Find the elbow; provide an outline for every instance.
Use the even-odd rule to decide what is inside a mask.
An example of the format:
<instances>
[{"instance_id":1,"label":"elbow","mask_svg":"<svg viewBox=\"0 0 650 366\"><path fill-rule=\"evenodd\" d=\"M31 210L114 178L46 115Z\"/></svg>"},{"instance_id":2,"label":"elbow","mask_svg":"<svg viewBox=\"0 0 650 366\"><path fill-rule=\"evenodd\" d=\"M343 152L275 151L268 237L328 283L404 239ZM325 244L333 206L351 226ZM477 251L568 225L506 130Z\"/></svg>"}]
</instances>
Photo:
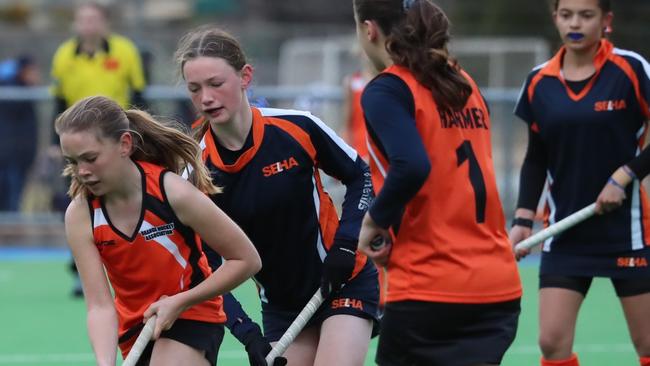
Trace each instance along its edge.
<instances>
[{"instance_id":1,"label":"elbow","mask_svg":"<svg viewBox=\"0 0 650 366\"><path fill-rule=\"evenodd\" d=\"M253 252L250 259L249 272L249 276L252 276L256 274L260 271L262 267L262 263L261 258L258 253L256 249L253 248Z\"/></svg>"},{"instance_id":2,"label":"elbow","mask_svg":"<svg viewBox=\"0 0 650 366\"><path fill-rule=\"evenodd\" d=\"M407 174L408 180L414 183L421 184L425 182L429 175L431 171L431 164L428 159L424 160L424 159L414 164L410 164Z\"/></svg>"}]
</instances>

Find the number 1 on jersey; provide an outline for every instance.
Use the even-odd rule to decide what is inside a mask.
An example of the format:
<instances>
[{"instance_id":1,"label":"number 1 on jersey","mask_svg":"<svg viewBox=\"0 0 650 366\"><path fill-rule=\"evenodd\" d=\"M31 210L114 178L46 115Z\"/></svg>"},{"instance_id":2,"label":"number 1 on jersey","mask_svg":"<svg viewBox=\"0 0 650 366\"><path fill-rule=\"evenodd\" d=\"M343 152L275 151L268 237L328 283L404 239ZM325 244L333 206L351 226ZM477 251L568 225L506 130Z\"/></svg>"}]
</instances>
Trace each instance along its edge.
<instances>
[{"instance_id":1,"label":"number 1 on jersey","mask_svg":"<svg viewBox=\"0 0 650 366\"><path fill-rule=\"evenodd\" d=\"M469 140L464 140L462 144L456 149L457 161L457 165L461 166L467 159L469 164L469 178L474 191L476 212L476 219L477 223L483 223L485 220L486 198L486 189L483 175Z\"/></svg>"}]
</instances>

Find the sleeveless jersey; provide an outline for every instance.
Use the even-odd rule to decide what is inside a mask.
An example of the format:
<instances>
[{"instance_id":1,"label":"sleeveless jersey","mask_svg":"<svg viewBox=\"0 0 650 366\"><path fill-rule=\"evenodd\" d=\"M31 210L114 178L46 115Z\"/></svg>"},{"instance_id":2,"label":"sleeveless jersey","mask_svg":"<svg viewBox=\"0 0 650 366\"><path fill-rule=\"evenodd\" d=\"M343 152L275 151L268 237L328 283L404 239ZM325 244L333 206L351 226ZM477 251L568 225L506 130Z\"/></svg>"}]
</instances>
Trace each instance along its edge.
<instances>
[{"instance_id":1,"label":"sleeveless jersey","mask_svg":"<svg viewBox=\"0 0 650 366\"><path fill-rule=\"evenodd\" d=\"M431 171L424 184L406 206L393 241L393 246L388 265L388 281L387 302L409 300L460 303L489 303L506 301L521 297L521 287L514 257L505 228L505 221L495 181L490 140L490 120L487 107L477 87L467 74L462 74L472 84L473 92L464 108L457 112L439 110L429 90L417 81L407 68L392 66L383 71L401 78L412 92L415 108L415 123L431 164ZM390 164L370 135L369 140L370 165L375 191L380 192Z\"/></svg>"},{"instance_id":2,"label":"sleeveless jersey","mask_svg":"<svg viewBox=\"0 0 650 366\"><path fill-rule=\"evenodd\" d=\"M144 162L135 162L142 176L143 198L140 220L133 233L123 233L113 226L100 197L89 200L93 229L94 242L98 249L109 279L115 293L115 302L119 323L119 341L122 354L127 354L142 326L143 314L150 304L156 301L163 295L171 296L194 287L212 273L197 236L193 230L179 221L168 201L163 186L163 177L166 171L162 167ZM226 318L222 308L222 297L218 297L193 306L181 314L178 318L214 323L224 323Z\"/></svg>"}]
</instances>

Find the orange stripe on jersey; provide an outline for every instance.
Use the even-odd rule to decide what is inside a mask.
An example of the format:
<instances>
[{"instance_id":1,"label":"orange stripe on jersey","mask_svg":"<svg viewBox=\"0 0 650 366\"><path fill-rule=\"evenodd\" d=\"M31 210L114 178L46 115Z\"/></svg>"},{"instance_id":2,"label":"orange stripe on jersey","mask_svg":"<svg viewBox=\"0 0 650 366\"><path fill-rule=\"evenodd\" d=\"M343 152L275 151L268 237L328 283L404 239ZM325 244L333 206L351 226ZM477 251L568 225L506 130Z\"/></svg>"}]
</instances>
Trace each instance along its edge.
<instances>
[{"instance_id":1,"label":"orange stripe on jersey","mask_svg":"<svg viewBox=\"0 0 650 366\"><path fill-rule=\"evenodd\" d=\"M638 102L641 107L642 112L646 118L650 118L650 112L648 104L642 95L639 82L638 76L635 72L632 67L627 60L619 55L613 54L611 57L611 61L617 65L626 75L629 79L633 85L634 90L636 98Z\"/></svg>"},{"instance_id":2,"label":"orange stripe on jersey","mask_svg":"<svg viewBox=\"0 0 650 366\"><path fill-rule=\"evenodd\" d=\"M191 129L196 129L200 127L205 120L204 117L201 117L195 121L191 124Z\"/></svg>"},{"instance_id":3,"label":"orange stripe on jersey","mask_svg":"<svg viewBox=\"0 0 650 366\"><path fill-rule=\"evenodd\" d=\"M308 154L314 163L316 163L316 150L311 141L309 134L294 124L288 121L282 119L271 117L266 117L265 121L269 124L277 127L288 133L290 135L299 143Z\"/></svg>"},{"instance_id":4,"label":"orange stripe on jersey","mask_svg":"<svg viewBox=\"0 0 650 366\"><path fill-rule=\"evenodd\" d=\"M573 101L578 101L587 95L592 88L596 81L599 73L600 73L600 69L597 69L596 73L593 75L585 87L583 87L580 93L576 94L573 89L569 88L564 78L560 78L560 80L565 87L568 95Z\"/></svg>"},{"instance_id":5,"label":"orange stripe on jersey","mask_svg":"<svg viewBox=\"0 0 650 366\"><path fill-rule=\"evenodd\" d=\"M338 214L330 197L323 188L318 169L314 169L314 179L320 202L319 221L324 246L329 250L333 243L335 234L339 224ZM292 123L282 119L270 117L266 117L266 122L270 125L278 127L292 136L303 148L314 162L316 167L316 150L307 132L306 132L299 127ZM359 252L357 252L355 267L353 271L353 277L362 269L366 262L367 258Z\"/></svg>"},{"instance_id":6,"label":"orange stripe on jersey","mask_svg":"<svg viewBox=\"0 0 650 366\"><path fill-rule=\"evenodd\" d=\"M264 132L264 119L260 111L256 108L251 108L252 114L253 146L238 157L234 164L229 165L224 164L217 150L213 135L209 129L204 136L206 147L203 154L204 159L209 156L213 164L219 169L229 173L239 172L255 155L260 147Z\"/></svg>"},{"instance_id":7,"label":"orange stripe on jersey","mask_svg":"<svg viewBox=\"0 0 650 366\"><path fill-rule=\"evenodd\" d=\"M315 169L314 177L315 179L317 191L319 195L320 204L319 221L324 246L329 251L333 244L335 235L339 225L339 220L337 212L333 203L330 197L323 188L320 177L319 170ZM356 276L363 268L367 261L367 257L357 250L356 257L355 266L352 273L351 278Z\"/></svg>"},{"instance_id":8,"label":"orange stripe on jersey","mask_svg":"<svg viewBox=\"0 0 650 366\"><path fill-rule=\"evenodd\" d=\"M541 72L538 72L533 78L527 90L527 94L529 102L532 103L535 91L537 84L541 81L544 76Z\"/></svg>"}]
</instances>

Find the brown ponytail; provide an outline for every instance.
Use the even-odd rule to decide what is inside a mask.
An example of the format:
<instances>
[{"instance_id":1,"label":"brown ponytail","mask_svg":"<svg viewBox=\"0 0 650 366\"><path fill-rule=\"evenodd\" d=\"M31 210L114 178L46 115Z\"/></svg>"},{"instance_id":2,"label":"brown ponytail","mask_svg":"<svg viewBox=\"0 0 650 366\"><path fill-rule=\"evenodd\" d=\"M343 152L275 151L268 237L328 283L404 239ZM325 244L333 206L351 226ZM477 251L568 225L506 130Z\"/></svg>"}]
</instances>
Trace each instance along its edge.
<instances>
[{"instance_id":1,"label":"brown ponytail","mask_svg":"<svg viewBox=\"0 0 650 366\"><path fill-rule=\"evenodd\" d=\"M150 162L164 167L178 174L182 174L183 170L191 165L193 171L190 179L197 188L207 194L218 193L219 189L213 185L210 176L201 159L201 151L197 142L170 123L166 125L158 121L146 112L138 110L129 110L125 111L114 101L108 98L100 96L94 96L80 100L61 114L55 121L56 134L92 131L99 137L118 141L124 132L130 132L133 138L133 150L131 156L134 160ZM71 177L72 181L68 193L72 198L82 194L89 195L89 191L83 186L72 165L68 164L64 170L64 175Z\"/></svg>"},{"instance_id":2,"label":"brown ponytail","mask_svg":"<svg viewBox=\"0 0 650 366\"><path fill-rule=\"evenodd\" d=\"M360 21L369 20L375 20L386 37L386 49L394 63L408 68L419 82L431 90L434 99L441 109L459 110L463 108L472 92L472 87L462 74L457 62L449 56L447 46L450 39L448 18L442 10L430 0L405 1L401 0L354 0L355 13Z\"/></svg>"}]
</instances>

